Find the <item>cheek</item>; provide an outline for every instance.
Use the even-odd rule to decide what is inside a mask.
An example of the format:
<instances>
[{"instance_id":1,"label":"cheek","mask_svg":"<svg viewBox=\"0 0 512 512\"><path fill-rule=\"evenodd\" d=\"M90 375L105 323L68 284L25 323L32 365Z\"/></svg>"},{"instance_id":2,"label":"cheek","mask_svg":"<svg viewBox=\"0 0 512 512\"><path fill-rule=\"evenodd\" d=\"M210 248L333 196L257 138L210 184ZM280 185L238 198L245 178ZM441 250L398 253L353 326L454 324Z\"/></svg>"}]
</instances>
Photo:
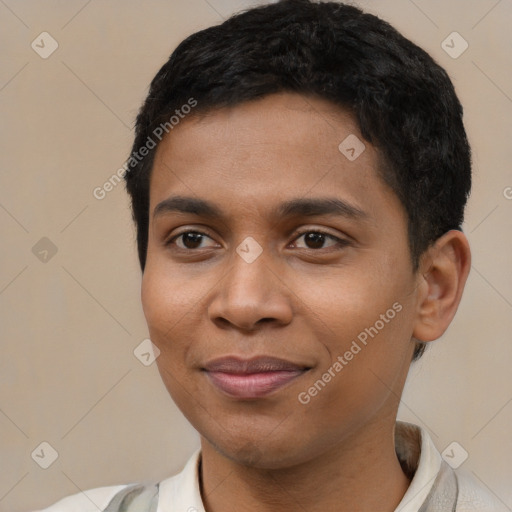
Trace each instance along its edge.
<instances>
[{"instance_id":1,"label":"cheek","mask_svg":"<svg viewBox=\"0 0 512 512\"><path fill-rule=\"evenodd\" d=\"M180 380L191 378L190 367L197 363L197 357L198 347L208 338L207 333L203 332L207 295L212 286L212 281L201 277L192 279L182 271L172 268L164 261L159 264L154 260L146 269L142 279L141 292L142 306L149 332L150 338L160 351L157 361L161 375L168 384L164 372L170 372L176 376L180 375Z\"/></svg>"},{"instance_id":2,"label":"cheek","mask_svg":"<svg viewBox=\"0 0 512 512\"><path fill-rule=\"evenodd\" d=\"M175 282L165 270L160 270L151 266L146 268L142 281L141 290L141 299L144 314L152 342L160 349L161 353L159 360L166 360L170 352L180 350L180 342L183 338L183 328L184 320L193 308L193 304L188 295L181 290L179 284Z\"/></svg>"},{"instance_id":3,"label":"cheek","mask_svg":"<svg viewBox=\"0 0 512 512\"><path fill-rule=\"evenodd\" d=\"M165 279L156 279L157 273L150 268L146 267L142 280L141 291L141 299L143 310L149 330L153 332L157 332L162 329L166 320L165 312L168 305L169 296L168 298L165 293L166 285Z\"/></svg>"},{"instance_id":4,"label":"cheek","mask_svg":"<svg viewBox=\"0 0 512 512\"><path fill-rule=\"evenodd\" d=\"M325 276L318 275L313 278L303 278L295 281L301 285L294 287L294 294L300 299L297 304L302 305L302 314L308 319L316 323L319 333L324 332L326 337L333 339L339 339L342 343L354 337L380 320L380 315L385 315L389 312L385 319L391 321L386 323L386 328L398 315L392 304L397 302L404 308L404 302L411 300L407 297L405 280L397 275L390 277L390 268L386 272L362 266L344 270Z\"/></svg>"},{"instance_id":5,"label":"cheek","mask_svg":"<svg viewBox=\"0 0 512 512\"><path fill-rule=\"evenodd\" d=\"M144 314L149 328L155 331L160 331L165 328L169 329L174 325L179 326L179 322L188 313L194 310L197 305L201 290L196 290L191 282L179 278L175 269L167 269L165 265L153 263L146 267L142 280L141 289L141 300Z\"/></svg>"},{"instance_id":6,"label":"cheek","mask_svg":"<svg viewBox=\"0 0 512 512\"><path fill-rule=\"evenodd\" d=\"M180 291L180 284L175 282L164 270L159 270L153 265L146 268L142 281L141 290L141 300L151 340L161 352L156 360L157 367L166 388L173 399L182 411L187 410L187 405L190 401L191 393L195 394L195 382L191 381L185 363L194 331L191 327L191 320L197 310L197 306L187 293Z\"/></svg>"},{"instance_id":7,"label":"cheek","mask_svg":"<svg viewBox=\"0 0 512 512\"><path fill-rule=\"evenodd\" d=\"M322 311L331 312L331 318L325 317L323 322L330 322L326 337L318 337L318 341L325 346L324 356L319 366L299 391L303 393L296 398L307 405L303 406L308 409L311 417L319 418L319 434L336 439L342 430L356 429L385 408L392 411L395 406L396 398L401 395L402 381L406 376L411 354L409 339L408 317L410 313L400 301L393 301L393 297L373 297L374 303L365 302L366 296L352 298L349 305L355 309L348 309L348 304L340 299L336 305L324 306ZM337 306L347 305L345 312ZM318 325L322 324L322 319L318 318Z\"/></svg>"},{"instance_id":8,"label":"cheek","mask_svg":"<svg viewBox=\"0 0 512 512\"><path fill-rule=\"evenodd\" d=\"M335 279L329 280L317 279L315 289L307 280L297 294L304 304L302 313L309 319L309 328L316 333L317 342L324 347L320 368L315 374L316 379L330 369L339 356L342 360L342 371L334 372L337 376L343 374L345 378L337 378L332 390L339 385L345 388L349 395L354 396L348 387L359 390L355 395L370 393L372 388L380 378L392 387L397 374L402 374L402 369L407 363L411 347L412 323L414 312L413 296L410 292L411 283L404 274L392 273L390 267L383 273L369 271L367 267L364 272L352 268L350 273L340 272Z\"/></svg>"}]
</instances>

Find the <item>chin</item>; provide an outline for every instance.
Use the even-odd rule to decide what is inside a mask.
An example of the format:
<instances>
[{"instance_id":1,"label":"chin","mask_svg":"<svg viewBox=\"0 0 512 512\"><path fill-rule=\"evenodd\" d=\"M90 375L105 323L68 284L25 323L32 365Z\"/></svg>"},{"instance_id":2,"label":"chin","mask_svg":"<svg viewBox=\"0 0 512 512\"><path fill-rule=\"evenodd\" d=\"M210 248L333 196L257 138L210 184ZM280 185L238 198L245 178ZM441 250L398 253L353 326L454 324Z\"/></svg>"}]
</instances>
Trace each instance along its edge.
<instances>
[{"instance_id":1,"label":"chin","mask_svg":"<svg viewBox=\"0 0 512 512\"><path fill-rule=\"evenodd\" d=\"M283 432L278 436L270 434L264 435L258 435L255 431L251 431L249 426L243 430L227 434L224 430L222 438L217 431L215 436L205 435L201 433L201 437L219 453L231 461L244 466L253 468L271 470L285 469L305 463L328 448L322 445L318 436L309 443L304 439L300 439L295 433Z\"/></svg>"}]
</instances>

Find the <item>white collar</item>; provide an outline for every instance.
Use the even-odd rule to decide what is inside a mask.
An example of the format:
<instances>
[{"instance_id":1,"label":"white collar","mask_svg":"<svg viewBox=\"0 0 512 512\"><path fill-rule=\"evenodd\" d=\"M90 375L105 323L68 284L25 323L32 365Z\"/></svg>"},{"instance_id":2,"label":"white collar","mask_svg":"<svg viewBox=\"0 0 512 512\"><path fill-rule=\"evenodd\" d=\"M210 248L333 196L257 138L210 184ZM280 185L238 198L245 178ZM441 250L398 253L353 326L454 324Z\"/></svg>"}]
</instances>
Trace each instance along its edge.
<instances>
[{"instance_id":1,"label":"white collar","mask_svg":"<svg viewBox=\"0 0 512 512\"><path fill-rule=\"evenodd\" d=\"M409 465L415 473L410 485L395 512L417 512L425 500L432 487L440 468L442 459L426 430L413 424L397 421L395 430L397 454L403 463ZM159 500L157 512L172 512L176 511L191 512L205 512L200 492L198 467L201 453L200 447L192 454L181 473L160 482Z\"/></svg>"},{"instance_id":2,"label":"white collar","mask_svg":"<svg viewBox=\"0 0 512 512\"><path fill-rule=\"evenodd\" d=\"M190 512L205 512L201 496L199 482L199 463L202 449L198 448L189 459L181 473L160 482L159 487L159 498L157 512L173 512L177 511Z\"/></svg>"},{"instance_id":3,"label":"white collar","mask_svg":"<svg viewBox=\"0 0 512 512\"><path fill-rule=\"evenodd\" d=\"M427 431L419 426L408 423L397 421L395 432L395 443L397 453L400 459L412 468L416 468L410 484L406 492L401 501L394 512L417 512L423 504L433 485L441 466L442 458Z\"/></svg>"}]
</instances>

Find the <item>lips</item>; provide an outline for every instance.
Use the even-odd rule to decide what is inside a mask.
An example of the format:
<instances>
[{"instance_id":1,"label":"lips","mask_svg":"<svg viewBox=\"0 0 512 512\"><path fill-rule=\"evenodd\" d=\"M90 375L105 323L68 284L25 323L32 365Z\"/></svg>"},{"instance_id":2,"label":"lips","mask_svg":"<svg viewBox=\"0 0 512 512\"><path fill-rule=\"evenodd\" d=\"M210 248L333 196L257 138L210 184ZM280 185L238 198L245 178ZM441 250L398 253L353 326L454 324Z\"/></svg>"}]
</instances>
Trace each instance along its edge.
<instances>
[{"instance_id":1,"label":"lips","mask_svg":"<svg viewBox=\"0 0 512 512\"><path fill-rule=\"evenodd\" d=\"M263 356L250 359L242 359L235 357L225 357L208 362L203 368L212 384L223 393L233 398L248 399L254 399L263 397L279 389L305 373L309 367L274 357Z\"/></svg>"}]
</instances>

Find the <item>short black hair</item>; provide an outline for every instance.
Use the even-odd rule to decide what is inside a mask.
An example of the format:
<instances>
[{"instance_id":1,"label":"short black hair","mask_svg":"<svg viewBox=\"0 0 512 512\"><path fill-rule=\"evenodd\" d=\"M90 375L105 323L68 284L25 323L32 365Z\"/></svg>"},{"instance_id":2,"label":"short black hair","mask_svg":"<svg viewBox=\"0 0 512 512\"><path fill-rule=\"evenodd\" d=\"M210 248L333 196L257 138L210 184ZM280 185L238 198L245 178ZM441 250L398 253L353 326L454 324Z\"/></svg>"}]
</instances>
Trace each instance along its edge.
<instances>
[{"instance_id":1,"label":"short black hair","mask_svg":"<svg viewBox=\"0 0 512 512\"><path fill-rule=\"evenodd\" d=\"M336 2L317 3L310 0L283 0L239 12L222 23L194 33L181 42L152 80L148 94L137 116L134 142L124 177L131 200L133 218L136 224L139 261L144 272L147 251L149 216L149 185L154 156L163 131L170 132L176 124L170 118L188 112L193 115L239 104L279 92L294 92L327 100L351 113L357 122L363 137L377 148L381 161L379 173L400 199L408 216L408 238L413 268L417 271L421 254L438 238L451 229L462 230L465 205L471 189L471 154L462 119L463 110L448 74L429 54L403 36L387 22L354 6ZM417 343L414 359L420 358L426 344Z\"/></svg>"}]
</instances>

